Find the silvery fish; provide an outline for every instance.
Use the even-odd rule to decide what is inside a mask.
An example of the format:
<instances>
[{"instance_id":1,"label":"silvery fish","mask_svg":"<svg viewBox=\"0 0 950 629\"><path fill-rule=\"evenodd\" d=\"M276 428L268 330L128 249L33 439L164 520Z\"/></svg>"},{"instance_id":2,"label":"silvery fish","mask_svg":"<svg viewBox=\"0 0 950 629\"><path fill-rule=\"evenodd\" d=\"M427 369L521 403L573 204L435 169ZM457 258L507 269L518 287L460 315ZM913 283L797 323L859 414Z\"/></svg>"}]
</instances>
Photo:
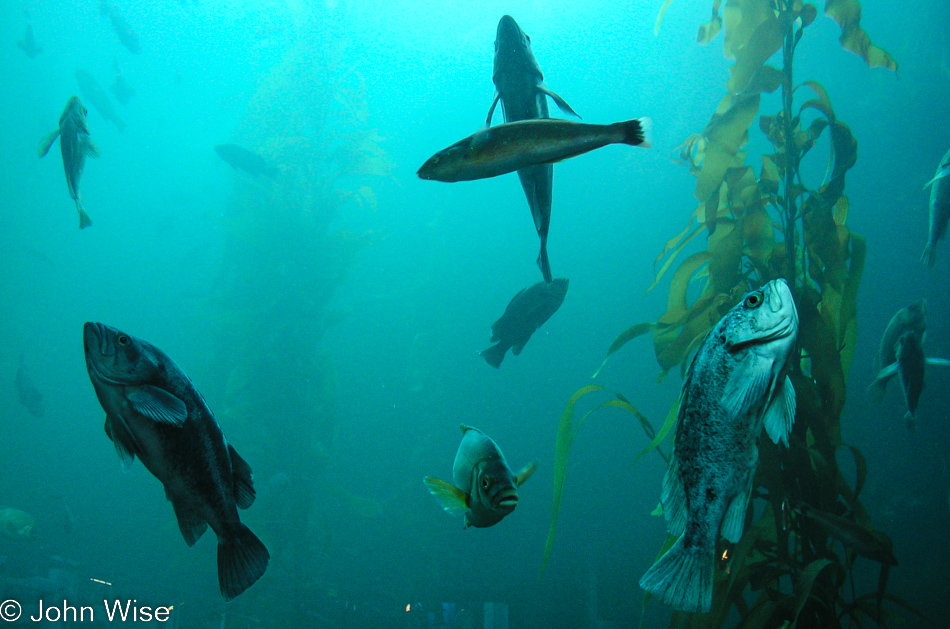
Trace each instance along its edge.
<instances>
[{"instance_id":1,"label":"silvery fish","mask_svg":"<svg viewBox=\"0 0 950 629\"><path fill-rule=\"evenodd\" d=\"M463 436L453 466L453 484L431 477L426 477L423 482L445 510L452 515L463 515L465 527L488 527L497 523L514 510L519 502L517 488L533 474L537 464L533 461L516 474L512 472L501 450L493 440L477 428L461 425Z\"/></svg>"},{"instance_id":2,"label":"silvery fish","mask_svg":"<svg viewBox=\"0 0 950 629\"><path fill-rule=\"evenodd\" d=\"M206 402L180 367L161 350L147 342L100 323L86 322L83 337L87 369L101 405L106 412L105 431L125 463L130 464L137 455L149 471L164 484L167 499L172 502L181 533L189 546L194 545L210 525L218 537L217 565L220 590L225 599L230 600L242 593L264 574L270 556L263 543L241 522L237 509L246 509L254 502L255 494L250 467L227 441Z\"/></svg>"},{"instance_id":3,"label":"silvery fish","mask_svg":"<svg viewBox=\"0 0 950 629\"><path fill-rule=\"evenodd\" d=\"M908 306L897 311L889 322L882 337L876 358L875 367L875 372L880 375L881 370L897 361L897 341L910 331L922 336L926 329L926 300L922 299ZM868 389L878 401L883 399L890 376L886 377L877 377Z\"/></svg>"},{"instance_id":4,"label":"silvery fish","mask_svg":"<svg viewBox=\"0 0 950 629\"><path fill-rule=\"evenodd\" d=\"M486 128L440 151L427 160L417 173L421 179L449 182L474 180L493 177L536 165L555 162L582 154L610 144L623 144L650 148L650 121L646 117L607 125L590 124L554 119L523 120Z\"/></svg>"},{"instance_id":5,"label":"silvery fish","mask_svg":"<svg viewBox=\"0 0 950 629\"><path fill-rule=\"evenodd\" d=\"M563 112L580 118L572 108L559 96L544 86L542 72L532 50L530 37L524 33L512 17L505 15L499 21L496 32L494 63L492 78L497 91L486 120L486 126L490 126L493 113L498 103L502 103L505 122L543 118L549 118L547 98L551 97ZM552 196L553 168L552 164L538 164L517 170L541 243L539 255L537 261L545 282L551 283L552 278L546 247L551 212Z\"/></svg>"},{"instance_id":6,"label":"silvery fish","mask_svg":"<svg viewBox=\"0 0 950 629\"><path fill-rule=\"evenodd\" d=\"M877 383L885 382L895 375L899 376L901 385L908 411L905 415L905 420L908 428L913 430L915 426L916 414L920 396L924 387L926 365L933 365L950 366L950 360L926 357L923 349L924 333L913 331L907 331L900 337L895 345L896 355L896 360L881 370L872 386L881 386Z\"/></svg>"},{"instance_id":7,"label":"silvery fish","mask_svg":"<svg viewBox=\"0 0 950 629\"><path fill-rule=\"evenodd\" d=\"M943 238L946 233L950 216L950 150L943 157L935 175L924 187L931 186L931 190L929 210L930 220L928 241L922 254L921 261L929 266L934 266L936 255L935 248L937 241Z\"/></svg>"},{"instance_id":8,"label":"silvery fish","mask_svg":"<svg viewBox=\"0 0 950 629\"><path fill-rule=\"evenodd\" d=\"M541 282L518 292L509 303L504 313L492 326L492 336L490 340L496 344L479 353L492 367L499 368L508 350L511 349L514 355L519 355L531 337L561 306L568 290L569 280L564 278L556 278L549 283Z\"/></svg>"},{"instance_id":9,"label":"silvery fish","mask_svg":"<svg viewBox=\"0 0 950 629\"><path fill-rule=\"evenodd\" d=\"M39 157L44 157L59 136L65 174L70 197L74 199L79 216L79 227L82 229L91 225L91 221L83 206L79 183L83 172L86 157L99 157L99 150L90 137L86 117L87 111L77 96L71 96L59 120L58 128L42 140L39 150Z\"/></svg>"},{"instance_id":10,"label":"silvery fish","mask_svg":"<svg viewBox=\"0 0 950 629\"><path fill-rule=\"evenodd\" d=\"M715 546L720 533L731 542L740 541L758 459L757 443L763 424L772 441L786 443L795 418L795 392L786 370L797 339L798 318L791 291L784 280L778 279L747 295L707 334L690 365L681 395L673 452L660 497L669 532L680 537L640 580L641 587L676 609L691 612L708 612L712 602Z\"/></svg>"}]
</instances>

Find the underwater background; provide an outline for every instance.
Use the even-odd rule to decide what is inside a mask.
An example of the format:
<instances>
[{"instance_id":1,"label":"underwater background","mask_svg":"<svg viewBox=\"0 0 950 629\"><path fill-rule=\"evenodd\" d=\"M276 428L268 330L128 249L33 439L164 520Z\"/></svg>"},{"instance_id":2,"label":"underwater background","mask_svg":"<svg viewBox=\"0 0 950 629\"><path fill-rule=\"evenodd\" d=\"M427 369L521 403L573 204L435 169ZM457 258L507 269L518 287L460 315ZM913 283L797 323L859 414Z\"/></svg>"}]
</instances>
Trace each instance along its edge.
<instances>
[{"instance_id":1,"label":"underwater background","mask_svg":"<svg viewBox=\"0 0 950 629\"><path fill-rule=\"evenodd\" d=\"M651 292L657 256L695 210L694 177L669 154L706 123L722 97L729 68L718 39L703 47L693 41L711 3L676 0L654 34L659 2L580 2L170 1L126 1L117 7L140 38L140 53L125 48L95 1L0 6L0 203L4 218L0 236L0 507L14 507L36 518L30 536L0 535L0 577L13 580L57 574L71 601L135 598L143 605L174 605L179 627L488 627L484 603L500 604L495 627L632 627L640 624L644 593L637 584L667 536L663 518L653 516L666 466L656 455L630 462L649 442L631 415L607 408L590 417L573 443L551 560L538 576L551 519L557 423L571 394L590 382L621 392L658 427L683 384L676 369L663 381L648 339L632 340L591 380L614 339L634 322L656 320L666 309L665 279ZM864 0L861 25L900 65L896 72L873 68L838 44L839 26L819 14L796 53L796 75L822 84L858 142L858 161L848 174L849 228L866 237L868 253L858 297L858 337L841 424L843 440L861 450L868 465L862 501L875 527L890 535L898 559L886 587L941 627L950 613L950 410L950 370L930 369L913 433L904 425L904 403L896 382L880 405L866 393L881 335L894 311L924 297L928 303L927 355L950 358L950 244L940 242L934 269L919 264L928 226L926 184L950 143L947 120L950 97L950 6L933 0L893 3ZM267 573L246 592L226 605L217 591L213 535L187 548L159 484L138 461L125 471L101 427L104 417L84 367L80 331L84 321L101 321L159 346L183 368L214 410L227 439L253 467L257 502L241 516L272 552ZM434 152L481 128L495 91L491 78L496 23L511 14L530 37L547 84L589 122L609 123L647 115L654 121L654 151L615 145L556 164L549 251L554 276L570 278L570 290L560 310L496 371L478 357L512 294L541 280L535 261L538 240L516 175L452 184L418 180L414 171ZM497 441L513 468L539 461L514 513L493 528L465 530L427 494L422 477L450 478L461 423L479 427ZM126 104L112 103L126 129L106 120L85 98L90 132L103 156L87 160L81 192L93 226L80 232L56 147L41 161L35 150L77 88L76 69L89 71L105 89L118 73L136 90ZM281 171L273 180L234 170L214 153L215 144L248 146ZM18 402L15 381L22 364L44 399L41 417ZM853 572L862 592L876 588L879 564L858 557ZM667 626L672 610L652 600L642 626ZM28 22L42 51L32 59L16 46ZM763 94L762 113L780 108L778 94ZM908 627L934 625L904 611ZM757 132L749 155L766 150ZM826 161L809 156L820 178Z\"/></svg>"}]
</instances>

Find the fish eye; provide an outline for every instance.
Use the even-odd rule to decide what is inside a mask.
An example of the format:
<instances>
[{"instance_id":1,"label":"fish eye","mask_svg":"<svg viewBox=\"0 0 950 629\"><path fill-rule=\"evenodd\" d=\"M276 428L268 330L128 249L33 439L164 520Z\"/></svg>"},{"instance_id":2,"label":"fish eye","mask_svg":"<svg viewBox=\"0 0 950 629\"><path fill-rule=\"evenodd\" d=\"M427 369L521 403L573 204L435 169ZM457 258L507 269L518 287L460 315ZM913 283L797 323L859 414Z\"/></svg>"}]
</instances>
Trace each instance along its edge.
<instances>
[{"instance_id":1,"label":"fish eye","mask_svg":"<svg viewBox=\"0 0 950 629\"><path fill-rule=\"evenodd\" d=\"M744 303L745 307L750 308L756 308L762 304L763 298L761 291L757 291L745 297Z\"/></svg>"},{"instance_id":2,"label":"fish eye","mask_svg":"<svg viewBox=\"0 0 950 629\"><path fill-rule=\"evenodd\" d=\"M491 487L492 483L492 480L490 476L486 475L481 478L482 479L481 483L483 490L487 490Z\"/></svg>"},{"instance_id":3,"label":"fish eye","mask_svg":"<svg viewBox=\"0 0 950 629\"><path fill-rule=\"evenodd\" d=\"M123 334L119 334L117 338L117 341L120 346L124 346L129 345L130 341L129 337Z\"/></svg>"}]
</instances>

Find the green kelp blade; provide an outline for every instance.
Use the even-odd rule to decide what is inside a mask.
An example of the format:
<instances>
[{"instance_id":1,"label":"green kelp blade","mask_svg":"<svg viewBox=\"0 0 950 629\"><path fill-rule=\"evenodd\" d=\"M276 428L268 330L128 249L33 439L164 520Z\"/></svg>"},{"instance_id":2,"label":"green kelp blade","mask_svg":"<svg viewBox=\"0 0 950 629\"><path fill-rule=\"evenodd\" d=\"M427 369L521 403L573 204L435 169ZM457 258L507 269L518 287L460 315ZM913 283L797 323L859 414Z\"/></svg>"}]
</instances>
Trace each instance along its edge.
<instances>
[{"instance_id":1,"label":"green kelp blade","mask_svg":"<svg viewBox=\"0 0 950 629\"><path fill-rule=\"evenodd\" d=\"M829 566L835 563L828 559L818 559L807 565L800 575L794 586L794 598L793 607L795 611L794 619L790 629L794 629L796 625L799 614L810 596L816 580L822 571Z\"/></svg>"},{"instance_id":2,"label":"green kelp blade","mask_svg":"<svg viewBox=\"0 0 950 629\"><path fill-rule=\"evenodd\" d=\"M896 72L898 65L888 53L871 42L870 38L860 25L861 5L857 0L825 0L825 14L834 19L842 30L839 40L843 48L862 57L871 68L883 67Z\"/></svg>"},{"instance_id":3,"label":"green kelp blade","mask_svg":"<svg viewBox=\"0 0 950 629\"><path fill-rule=\"evenodd\" d=\"M654 32L657 36L660 30L663 18L665 14L672 2L672 0L665 0L659 11L655 25Z\"/></svg>"},{"instance_id":4,"label":"green kelp blade","mask_svg":"<svg viewBox=\"0 0 950 629\"><path fill-rule=\"evenodd\" d=\"M732 95L744 91L760 67L775 53L782 48L789 25L798 18L799 11L786 11L761 23L755 30L746 44L736 51L736 62L730 69L730 78L727 82L727 89Z\"/></svg>"},{"instance_id":5,"label":"green kelp blade","mask_svg":"<svg viewBox=\"0 0 950 629\"><path fill-rule=\"evenodd\" d=\"M841 444L850 450L854 457L856 469L856 475L855 486L853 492L853 497L856 501L864 485L867 473L867 466L866 461L862 453L854 446L847 444Z\"/></svg>"},{"instance_id":6,"label":"green kelp blade","mask_svg":"<svg viewBox=\"0 0 950 629\"><path fill-rule=\"evenodd\" d=\"M633 326L624 332L615 339L611 345L602 363L591 378L596 378L605 366L610 356L622 347L628 342L644 334L653 330L655 324L648 322L644 322Z\"/></svg>"},{"instance_id":7,"label":"green kelp blade","mask_svg":"<svg viewBox=\"0 0 950 629\"><path fill-rule=\"evenodd\" d=\"M578 400L591 392L608 390L600 385L588 385L576 391L569 399L560 418L556 441L556 452L554 472L554 489L552 513L552 519L548 534L539 575L543 573L550 558L553 547L556 525L565 482L569 451L577 431L574 426L574 407Z\"/></svg>"},{"instance_id":8,"label":"green kelp blade","mask_svg":"<svg viewBox=\"0 0 950 629\"><path fill-rule=\"evenodd\" d=\"M681 398L678 398L671 407L664 422L659 431L649 445L640 452L636 456L631 464L635 463L641 458L652 450L658 447L665 439L675 424L679 410Z\"/></svg>"},{"instance_id":9,"label":"green kelp blade","mask_svg":"<svg viewBox=\"0 0 950 629\"><path fill-rule=\"evenodd\" d=\"M654 281L644 293L649 293L659 282L678 255L692 239L702 232L705 224L700 222L700 225L682 239L673 250L655 277Z\"/></svg>"}]
</instances>

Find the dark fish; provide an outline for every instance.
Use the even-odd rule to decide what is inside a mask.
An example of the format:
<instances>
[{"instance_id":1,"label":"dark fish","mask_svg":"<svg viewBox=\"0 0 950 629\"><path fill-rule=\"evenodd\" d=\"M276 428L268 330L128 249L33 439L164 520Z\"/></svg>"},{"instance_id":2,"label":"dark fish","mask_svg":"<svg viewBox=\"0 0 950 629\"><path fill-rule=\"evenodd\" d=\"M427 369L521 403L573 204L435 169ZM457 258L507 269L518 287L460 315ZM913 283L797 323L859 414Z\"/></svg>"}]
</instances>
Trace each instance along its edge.
<instances>
[{"instance_id":1,"label":"dark fish","mask_svg":"<svg viewBox=\"0 0 950 629\"><path fill-rule=\"evenodd\" d=\"M81 69L77 69L75 75L80 89L83 94L85 99L92 104L102 117L116 126L120 132L124 132L126 125L123 120L119 117L108 95L95 78L89 73Z\"/></svg>"},{"instance_id":2,"label":"dark fish","mask_svg":"<svg viewBox=\"0 0 950 629\"><path fill-rule=\"evenodd\" d=\"M438 152L423 164L417 174L422 179L452 182L473 180L493 177L536 165L551 163L579 155L610 144L624 144L649 148L649 119L642 118L605 125L590 124L554 119L542 119L518 121L484 129Z\"/></svg>"},{"instance_id":3,"label":"dark fish","mask_svg":"<svg viewBox=\"0 0 950 629\"><path fill-rule=\"evenodd\" d=\"M794 511L820 526L831 536L840 541L860 555L889 566L897 566L898 562L894 555L891 541L884 535L870 531L851 520L834 514L819 510L802 502Z\"/></svg>"},{"instance_id":4,"label":"dark fish","mask_svg":"<svg viewBox=\"0 0 950 629\"><path fill-rule=\"evenodd\" d=\"M130 52L135 53L140 52L140 46L138 37L122 14L115 7L105 0L101 0L99 9L101 17L109 17L113 29L120 41Z\"/></svg>"},{"instance_id":5,"label":"dark fish","mask_svg":"<svg viewBox=\"0 0 950 629\"><path fill-rule=\"evenodd\" d=\"M42 52L42 48L37 45L34 38L32 27L30 24L27 24L25 34L23 39L16 42L17 46L26 53L29 58L34 58Z\"/></svg>"},{"instance_id":6,"label":"dark fish","mask_svg":"<svg viewBox=\"0 0 950 629\"><path fill-rule=\"evenodd\" d=\"M119 102L124 105L127 105L129 100L136 92L125 80L119 68L117 61L114 59L114 64L115 75L113 83L109 88Z\"/></svg>"},{"instance_id":7,"label":"dark fish","mask_svg":"<svg viewBox=\"0 0 950 629\"><path fill-rule=\"evenodd\" d=\"M538 464L531 462L515 475L510 468L501 450L493 440L477 428L461 425L463 436L453 466L453 484L431 477L426 477L423 482L445 510L452 515L464 515L464 526L488 527L497 523L514 510L518 503L518 488L532 475Z\"/></svg>"},{"instance_id":8,"label":"dark fish","mask_svg":"<svg viewBox=\"0 0 950 629\"><path fill-rule=\"evenodd\" d=\"M15 387L18 400L28 411L32 415L38 418L44 416L43 402L43 395L36 387L29 375L25 361L25 357L22 352L20 355L19 364L15 379Z\"/></svg>"},{"instance_id":9,"label":"dark fish","mask_svg":"<svg viewBox=\"0 0 950 629\"><path fill-rule=\"evenodd\" d=\"M214 148L219 157L235 169L240 169L254 176L258 176L263 175L273 179L280 173L278 167L269 167L263 157L249 150L237 145L231 144L216 145Z\"/></svg>"},{"instance_id":10,"label":"dark fish","mask_svg":"<svg viewBox=\"0 0 950 629\"><path fill-rule=\"evenodd\" d=\"M908 411L905 416L905 420L909 429L914 429L916 419L915 415L921 393L924 387L926 365L939 365L946 366L950 365L950 361L943 359L926 357L923 348L924 333L908 329L898 340L895 346L896 352L896 357L895 361L881 370L872 386L881 386L877 383L885 382L895 375L899 376Z\"/></svg>"},{"instance_id":11,"label":"dark fish","mask_svg":"<svg viewBox=\"0 0 950 629\"><path fill-rule=\"evenodd\" d=\"M569 279L559 278L549 283L541 282L522 290L513 297L501 318L493 324L491 341L497 343L479 353L492 367L499 368L508 350L512 349L513 355L519 355L534 332L542 326L560 307L568 289Z\"/></svg>"},{"instance_id":12,"label":"dark fish","mask_svg":"<svg viewBox=\"0 0 950 629\"><path fill-rule=\"evenodd\" d=\"M926 329L926 300L922 299L901 309L892 317L887 326L881 340L875 364L875 372L879 374L882 369L896 362L896 353L897 343L901 336L909 332L914 332L923 336ZM868 389L879 401L883 399L889 378L883 378L877 377Z\"/></svg>"},{"instance_id":13,"label":"dark fish","mask_svg":"<svg viewBox=\"0 0 950 629\"><path fill-rule=\"evenodd\" d=\"M166 496L172 503L182 535L189 546L193 546L210 525L218 537L217 565L220 591L227 601L238 596L262 576L268 566L269 554L265 546L240 520L237 509L247 509L255 500L251 469L227 441L205 400L177 364L156 346L99 323L86 322L83 337L87 369L98 398L106 414L105 430L125 464L130 464L137 455L149 471L164 484Z\"/></svg>"},{"instance_id":14,"label":"dark fish","mask_svg":"<svg viewBox=\"0 0 950 629\"><path fill-rule=\"evenodd\" d=\"M579 117L563 99L543 86L543 75L531 48L530 39L510 16L506 15L499 20L496 33L494 65L492 78L497 90L496 95L487 116L486 125L490 125L493 114L499 100L502 104L505 122L511 122L549 117L547 97L551 97L565 113ZM551 283L552 279L546 248L551 213L553 170L552 164L539 164L519 169L518 172L541 243L539 256L537 261L546 282Z\"/></svg>"},{"instance_id":15,"label":"dark fish","mask_svg":"<svg viewBox=\"0 0 950 629\"><path fill-rule=\"evenodd\" d=\"M784 280L778 279L751 293L729 311L705 337L690 366L682 390L673 451L663 483L661 502L669 533L679 538L639 581L642 588L680 611L709 612L712 601L716 543L720 534L734 544L741 538L758 460L758 441L763 425L772 441L786 443L795 417L796 397L786 366L797 339L798 317L791 292Z\"/></svg>"},{"instance_id":16,"label":"dark fish","mask_svg":"<svg viewBox=\"0 0 950 629\"><path fill-rule=\"evenodd\" d=\"M931 191L929 207L930 220L928 241L922 254L921 261L930 267L934 266L936 254L935 249L937 241L943 238L946 233L950 216L950 150L944 156L933 179L928 182L924 187L931 186Z\"/></svg>"},{"instance_id":17,"label":"dark fish","mask_svg":"<svg viewBox=\"0 0 950 629\"><path fill-rule=\"evenodd\" d=\"M83 171L86 157L99 157L99 150L90 137L86 116L87 111L78 98L74 95L68 102L59 120L59 128L42 140L39 149L39 157L45 156L58 136L60 140L61 150L66 179L70 197L74 199L79 216L79 227L82 229L91 225L91 220L85 211L82 201L79 184Z\"/></svg>"}]
</instances>

